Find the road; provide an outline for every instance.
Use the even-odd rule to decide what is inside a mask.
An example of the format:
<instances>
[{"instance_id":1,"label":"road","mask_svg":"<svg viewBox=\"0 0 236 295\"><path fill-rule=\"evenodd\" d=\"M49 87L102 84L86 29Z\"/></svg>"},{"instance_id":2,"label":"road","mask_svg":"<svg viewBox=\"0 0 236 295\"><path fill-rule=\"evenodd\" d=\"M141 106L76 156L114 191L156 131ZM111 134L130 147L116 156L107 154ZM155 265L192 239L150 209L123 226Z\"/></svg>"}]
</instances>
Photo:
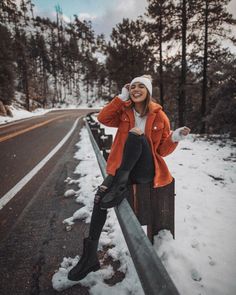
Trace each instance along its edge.
<instances>
[{"instance_id":1,"label":"road","mask_svg":"<svg viewBox=\"0 0 236 295\"><path fill-rule=\"evenodd\" d=\"M32 178L28 176L26 184L5 204L0 211L0 295L43 294L56 294L51 285L51 277L62 261L63 257L74 256L82 251L82 246L78 241L87 234L88 226L81 221L74 226L72 231L67 232L62 222L65 218L70 217L80 205L62 196L69 187L64 181L67 177L78 178L73 172L78 162L73 158L76 148L75 144L79 141L79 133L83 120L79 120L78 125L68 140ZM45 115L12 123L0 127L0 202L14 187L18 187L21 180L33 170L61 141L71 129L76 119L86 114L90 110L73 110L52 112ZM89 294L87 289L78 285L70 289L59 294Z\"/></svg>"}]
</instances>

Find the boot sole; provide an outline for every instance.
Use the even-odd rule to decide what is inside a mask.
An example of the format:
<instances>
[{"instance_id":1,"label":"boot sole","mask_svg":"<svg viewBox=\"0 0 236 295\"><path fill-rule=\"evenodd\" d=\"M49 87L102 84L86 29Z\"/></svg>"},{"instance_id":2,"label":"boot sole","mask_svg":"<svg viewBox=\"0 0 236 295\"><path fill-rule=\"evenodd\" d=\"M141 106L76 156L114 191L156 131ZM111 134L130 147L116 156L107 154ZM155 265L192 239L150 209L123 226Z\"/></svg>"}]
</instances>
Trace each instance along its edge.
<instances>
[{"instance_id":1,"label":"boot sole","mask_svg":"<svg viewBox=\"0 0 236 295\"><path fill-rule=\"evenodd\" d=\"M82 273L78 276L74 275L70 276L70 271L68 274L68 279L72 281L79 281L86 277L90 272L94 272L100 269L100 264L98 264L88 269L86 272Z\"/></svg>"}]
</instances>

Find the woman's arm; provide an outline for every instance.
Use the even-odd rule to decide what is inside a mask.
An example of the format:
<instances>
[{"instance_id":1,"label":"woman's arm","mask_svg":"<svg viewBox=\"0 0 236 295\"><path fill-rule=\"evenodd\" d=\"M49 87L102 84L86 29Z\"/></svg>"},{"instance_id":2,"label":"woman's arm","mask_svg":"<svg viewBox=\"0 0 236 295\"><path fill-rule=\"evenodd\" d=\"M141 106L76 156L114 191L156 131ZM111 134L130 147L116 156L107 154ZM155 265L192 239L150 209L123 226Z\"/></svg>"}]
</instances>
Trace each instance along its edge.
<instances>
[{"instance_id":1,"label":"woman's arm","mask_svg":"<svg viewBox=\"0 0 236 295\"><path fill-rule=\"evenodd\" d=\"M177 146L179 141L183 140L190 132L191 131L188 127L184 126L177 129L174 132L170 130L170 125L169 120L165 113L163 111L159 111L162 113L160 113L164 122L164 127L161 140L159 145L157 151L162 157L167 156L173 152Z\"/></svg>"},{"instance_id":2,"label":"woman's arm","mask_svg":"<svg viewBox=\"0 0 236 295\"><path fill-rule=\"evenodd\" d=\"M161 110L160 111L161 119L163 120L164 126L164 127L160 143L157 149L158 154L163 157L167 156L173 152L177 146L178 144L178 142L173 142L172 137L172 133L173 133L170 129L170 125L169 120L165 113Z\"/></svg>"},{"instance_id":3,"label":"woman's arm","mask_svg":"<svg viewBox=\"0 0 236 295\"><path fill-rule=\"evenodd\" d=\"M121 93L117 96L107 105L101 110L98 116L98 121L107 126L112 127L118 127L120 122L120 116L122 112L122 108L129 97L129 84L126 84L122 89Z\"/></svg>"},{"instance_id":4,"label":"woman's arm","mask_svg":"<svg viewBox=\"0 0 236 295\"><path fill-rule=\"evenodd\" d=\"M107 126L112 127L118 127L120 122L120 118L122 111L122 107L123 107L125 103L122 99L117 96L99 112L98 117L97 117L99 122Z\"/></svg>"}]
</instances>

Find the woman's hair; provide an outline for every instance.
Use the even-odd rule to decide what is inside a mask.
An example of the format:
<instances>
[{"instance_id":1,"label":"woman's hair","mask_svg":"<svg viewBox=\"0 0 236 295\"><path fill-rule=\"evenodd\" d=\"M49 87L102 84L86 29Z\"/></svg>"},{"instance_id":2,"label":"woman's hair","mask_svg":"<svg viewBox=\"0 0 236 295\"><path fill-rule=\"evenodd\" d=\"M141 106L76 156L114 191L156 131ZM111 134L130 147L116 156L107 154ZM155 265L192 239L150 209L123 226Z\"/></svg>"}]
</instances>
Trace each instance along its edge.
<instances>
[{"instance_id":1,"label":"woman's hair","mask_svg":"<svg viewBox=\"0 0 236 295\"><path fill-rule=\"evenodd\" d=\"M144 102L144 107L143 111L140 115L140 117L142 117L146 115L148 113L149 109L149 103L152 99L150 94L148 90L146 100ZM142 77L149 79L152 83L152 77L149 75L143 75L140 77ZM132 101L131 107L134 107L134 102Z\"/></svg>"}]
</instances>

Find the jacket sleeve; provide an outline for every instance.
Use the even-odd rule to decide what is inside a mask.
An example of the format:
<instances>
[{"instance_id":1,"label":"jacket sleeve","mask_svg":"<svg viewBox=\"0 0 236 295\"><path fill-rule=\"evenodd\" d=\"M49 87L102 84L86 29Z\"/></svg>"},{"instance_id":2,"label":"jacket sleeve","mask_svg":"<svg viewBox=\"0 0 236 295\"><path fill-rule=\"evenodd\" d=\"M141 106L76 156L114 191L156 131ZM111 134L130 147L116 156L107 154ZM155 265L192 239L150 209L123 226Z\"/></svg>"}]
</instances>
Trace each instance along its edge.
<instances>
[{"instance_id":1,"label":"jacket sleeve","mask_svg":"<svg viewBox=\"0 0 236 295\"><path fill-rule=\"evenodd\" d=\"M122 112L122 108L124 105L124 101L122 101L119 97L115 97L112 101L103 108L99 113L97 118L99 122L107 126L112 127L118 127L120 122L120 117Z\"/></svg>"},{"instance_id":2,"label":"jacket sleeve","mask_svg":"<svg viewBox=\"0 0 236 295\"><path fill-rule=\"evenodd\" d=\"M158 154L163 157L167 156L172 153L175 149L177 147L178 143L172 141L172 135L173 131L170 130L170 123L168 118L165 113L161 110L160 109L162 119L164 123L164 127L160 143L157 149Z\"/></svg>"}]
</instances>

